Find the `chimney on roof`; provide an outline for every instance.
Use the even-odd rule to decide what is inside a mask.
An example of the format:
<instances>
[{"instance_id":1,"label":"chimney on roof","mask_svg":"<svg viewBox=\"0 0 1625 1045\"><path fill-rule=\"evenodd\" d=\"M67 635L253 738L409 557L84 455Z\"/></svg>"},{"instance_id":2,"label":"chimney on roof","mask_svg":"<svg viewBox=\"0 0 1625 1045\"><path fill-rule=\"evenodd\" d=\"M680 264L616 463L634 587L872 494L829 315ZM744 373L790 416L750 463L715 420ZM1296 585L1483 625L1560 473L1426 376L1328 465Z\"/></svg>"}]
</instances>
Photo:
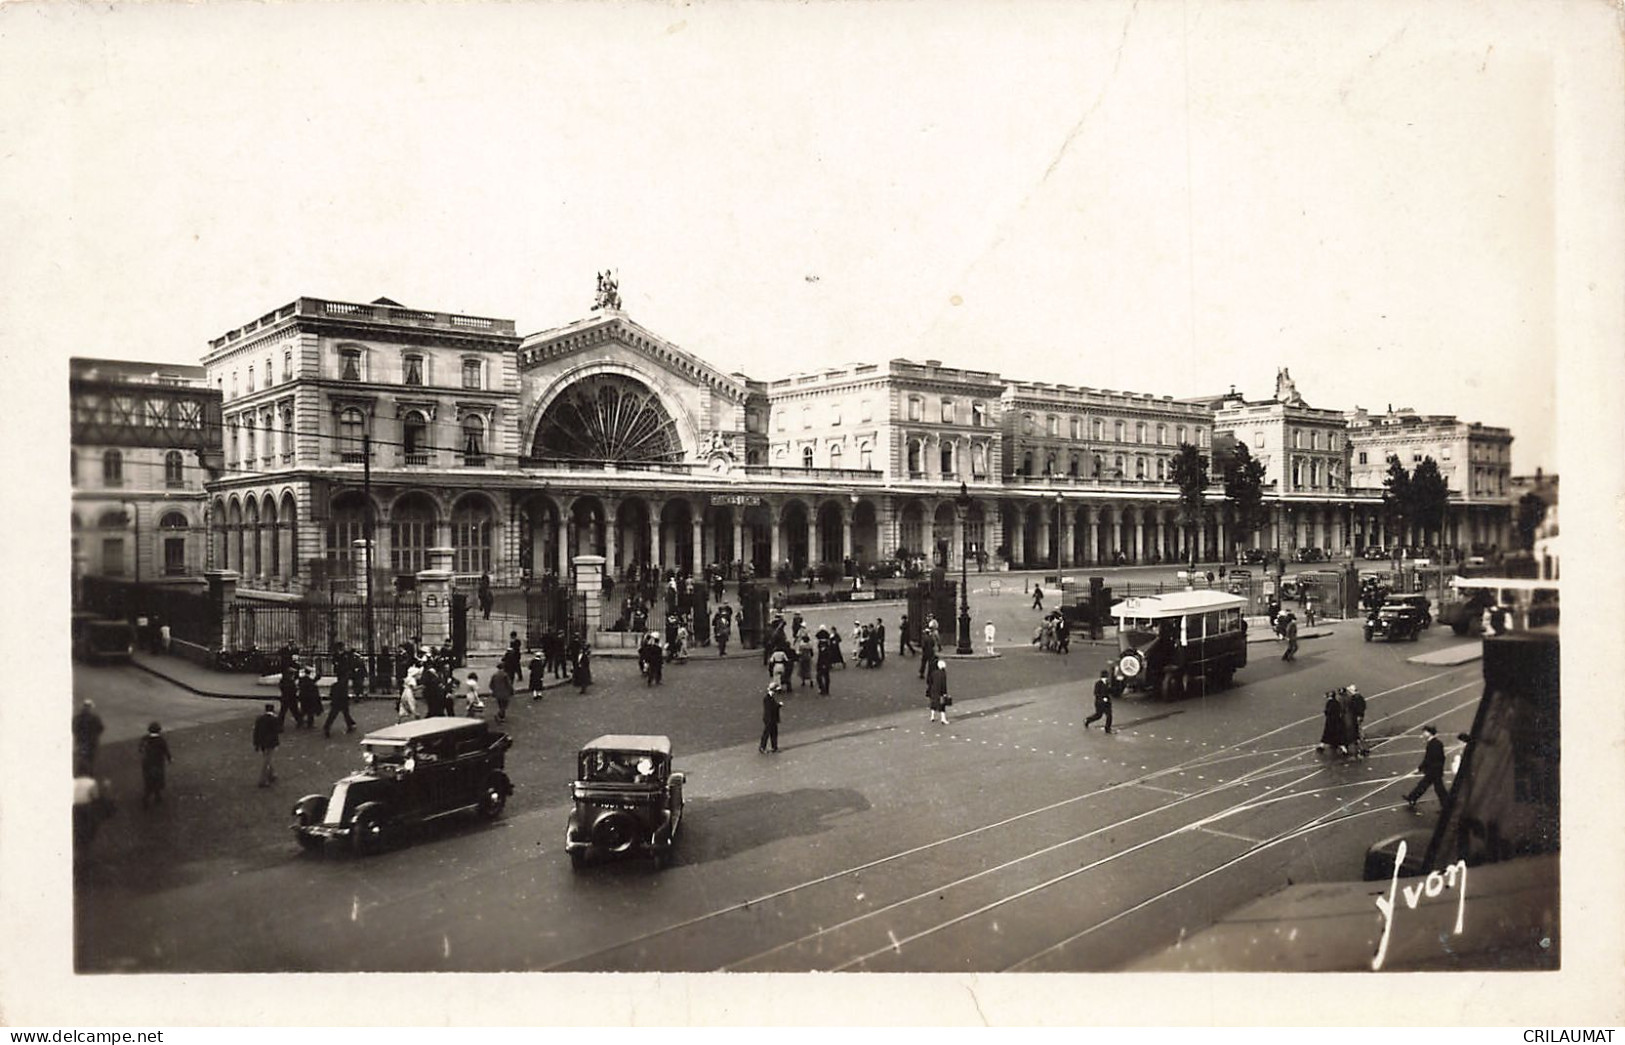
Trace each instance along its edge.
<instances>
[{"instance_id":1,"label":"chimney on roof","mask_svg":"<svg viewBox=\"0 0 1625 1045\"><path fill-rule=\"evenodd\" d=\"M939 368L943 365L941 360L926 359L925 364L926 366L934 368Z\"/></svg>"}]
</instances>

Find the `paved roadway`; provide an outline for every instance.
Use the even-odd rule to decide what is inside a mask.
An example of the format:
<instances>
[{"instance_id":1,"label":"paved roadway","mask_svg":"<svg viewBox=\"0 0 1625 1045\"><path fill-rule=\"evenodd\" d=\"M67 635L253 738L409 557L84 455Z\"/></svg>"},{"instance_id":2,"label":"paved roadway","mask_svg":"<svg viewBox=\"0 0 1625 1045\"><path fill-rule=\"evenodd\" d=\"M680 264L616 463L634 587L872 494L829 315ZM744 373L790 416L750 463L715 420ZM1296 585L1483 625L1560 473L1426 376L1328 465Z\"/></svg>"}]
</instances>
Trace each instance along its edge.
<instances>
[{"instance_id":1,"label":"paved roadway","mask_svg":"<svg viewBox=\"0 0 1625 1045\"><path fill-rule=\"evenodd\" d=\"M80 971L629 970L1059 971L1115 969L1207 926L1223 912L1291 882L1356 878L1369 841L1419 824L1400 801L1422 749L1416 728L1433 721L1447 738L1469 726L1480 688L1478 663L1439 668L1408 663L1409 656L1459 644L1436 629L1419 643L1364 644L1353 621L1305 643L1297 663L1283 664L1273 643L1257 643L1235 689L1169 705L1138 697L1119 702L1116 735L1081 729L1089 687L1109 648L1083 645L1064 658L1011 642L997 659L952 662L952 724L928 723L913 664L836 672L833 697L798 690L785 709L780 756L756 753L762 673L758 657L702 655L668 668L664 687L646 689L629 661L598 660L598 683L585 697L564 686L514 709L510 766L519 789L502 821L447 823L410 846L366 860L303 855L286 830L292 802L356 765L355 739L292 731L280 754L280 784L259 790L247 730L257 705L177 695L133 669L80 669L75 690L138 721L161 699L175 752L170 802L158 811L135 806L133 740L105 744L100 770L124 783L125 804L78 865L75 956ZM657 874L644 863L604 864L573 874L561 848L574 747L599 731L668 732L689 782L685 827L674 866ZM1314 754L1324 690L1353 680L1370 696L1371 759L1346 761ZM357 714L364 728L392 719L385 702L365 702ZM1026 611L1000 601L1013 633Z\"/></svg>"}]
</instances>

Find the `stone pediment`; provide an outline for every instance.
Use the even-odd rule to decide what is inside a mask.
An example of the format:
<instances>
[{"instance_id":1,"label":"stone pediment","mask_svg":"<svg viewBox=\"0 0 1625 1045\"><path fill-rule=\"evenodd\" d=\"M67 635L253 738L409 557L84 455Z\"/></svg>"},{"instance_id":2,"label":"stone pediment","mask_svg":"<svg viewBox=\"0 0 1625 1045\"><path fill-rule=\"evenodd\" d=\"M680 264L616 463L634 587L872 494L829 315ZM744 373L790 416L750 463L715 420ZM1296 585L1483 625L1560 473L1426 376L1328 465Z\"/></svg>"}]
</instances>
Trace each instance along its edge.
<instances>
[{"instance_id":1,"label":"stone pediment","mask_svg":"<svg viewBox=\"0 0 1625 1045\"><path fill-rule=\"evenodd\" d=\"M649 365L686 383L705 385L730 402L743 403L748 391L743 383L630 320L623 312L610 312L560 328L536 333L526 337L517 350L518 364L521 373L566 360L578 355L600 353L609 345L618 345L647 359Z\"/></svg>"}]
</instances>

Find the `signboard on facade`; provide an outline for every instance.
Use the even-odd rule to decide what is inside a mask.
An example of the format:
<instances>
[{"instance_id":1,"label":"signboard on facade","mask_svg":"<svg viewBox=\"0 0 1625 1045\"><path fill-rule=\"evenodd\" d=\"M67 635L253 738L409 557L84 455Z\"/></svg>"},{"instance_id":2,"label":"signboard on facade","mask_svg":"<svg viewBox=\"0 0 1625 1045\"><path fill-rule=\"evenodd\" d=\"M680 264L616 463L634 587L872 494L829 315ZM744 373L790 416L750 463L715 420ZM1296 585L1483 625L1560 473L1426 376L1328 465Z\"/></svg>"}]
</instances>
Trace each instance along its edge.
<instances>
[{"instance_id":1,"label":"signboard on facade","mask_svg":"<svg viewBox=\"0 0 1625 1045\"><path fill-rule=\"evenodd\" d=\"M710 499L711 506L736 506L751 507L760 506L764 503L762 497L758 495L734 494L711 494Z\"/></svg>"}]
</instances>

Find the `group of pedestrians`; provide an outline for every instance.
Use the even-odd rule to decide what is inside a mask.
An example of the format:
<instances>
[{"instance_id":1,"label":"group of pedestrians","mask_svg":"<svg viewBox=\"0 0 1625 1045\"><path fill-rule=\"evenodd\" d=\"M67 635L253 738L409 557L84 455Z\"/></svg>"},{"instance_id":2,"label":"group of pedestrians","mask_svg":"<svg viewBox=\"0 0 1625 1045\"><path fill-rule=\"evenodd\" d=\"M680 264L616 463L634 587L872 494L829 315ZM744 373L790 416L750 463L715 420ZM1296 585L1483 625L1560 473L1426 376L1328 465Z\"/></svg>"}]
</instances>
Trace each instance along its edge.
<instances>
[{"instance_id":1,"label":"group of pedestrians","mask_svg":"<svg viewBox=\"0 0 1625 1045\"><path fill-rule=\"evenodd\" d=\"M1316 746L1316 753L1323 753L1329 749L1342 755L1368 756L1370 751L1363 738L1363 722L1366 712L1366 700L1354 683L1344 687L1326 692L1323 707L1323 727L1320 739Z\"/></svg>"},{"instance_id":2,"label":"group of pedestrians","mask_svg":"<svg viewBox=\"0 0 1625 1045\"><path fill-rule=\"evenodd\" d=\"M1032 642L1044 651L1065 654L1070 653L1070 626L1060 610L1053 610L1043 616L1036 628Z\"/></svg>"}]
</instances>

